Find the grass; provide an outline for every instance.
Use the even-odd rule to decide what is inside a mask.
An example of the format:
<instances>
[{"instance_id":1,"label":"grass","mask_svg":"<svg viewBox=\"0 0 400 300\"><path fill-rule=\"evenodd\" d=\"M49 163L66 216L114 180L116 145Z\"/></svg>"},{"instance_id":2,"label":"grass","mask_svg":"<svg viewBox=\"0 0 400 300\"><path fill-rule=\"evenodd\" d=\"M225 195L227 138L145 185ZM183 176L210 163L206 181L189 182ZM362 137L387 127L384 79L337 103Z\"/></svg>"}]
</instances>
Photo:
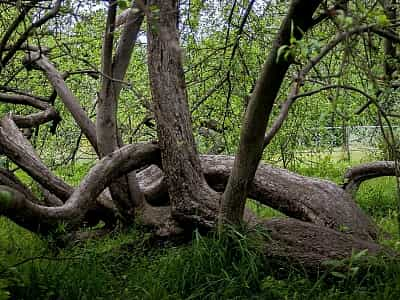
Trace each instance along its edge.
<instances>
[{"instance_id":1,"label":"grass","mask_svg":"<svg viewBox=\"0 0 400 300\"><path fill-rule=\"evenodd\" d=\"M0 300L11 299L186 299L383 299L400 299L400 265L398 261L389 261L383 258L369 258L366 266L364 253L356 254L348 261L332 262L329 271L317 277L310 277L302 271L290 267L278 268L265 259L262 252L262 246L268 234L259 229L231 228L221 235L214 233L204 237L195 232L192 243L185 246L176 247L170 244L154 245L147 234L141 230L133 228L128 232L114 234L102 240L94 240L66 249L54 249L50 241L41 239L4 218L0 218ZM398 237L397 215L394 179L380 178L363 183L357 195L357 201L363 209L369 213L383 230L390 233L392 238L382 242L400 251L400 241ZM294 169L305 175L325 178L340 183L342 174L349 163L325 158L319 164L299 165ZM249 201L248 206L264 218L282 215L278 212Z\"/></svg>"}]
</instances>

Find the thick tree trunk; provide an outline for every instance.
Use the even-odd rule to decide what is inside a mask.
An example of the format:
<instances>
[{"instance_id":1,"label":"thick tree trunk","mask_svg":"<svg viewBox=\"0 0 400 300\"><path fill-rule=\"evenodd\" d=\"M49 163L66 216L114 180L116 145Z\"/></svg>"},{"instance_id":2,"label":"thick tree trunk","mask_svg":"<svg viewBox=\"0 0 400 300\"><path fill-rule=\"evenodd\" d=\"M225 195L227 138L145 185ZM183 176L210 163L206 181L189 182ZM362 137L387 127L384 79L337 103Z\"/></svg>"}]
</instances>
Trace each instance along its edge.
<instances>
[{"instance_id":1,"label":"thick tree trunk","mask_svg":"<svg viewBox=\"0 0 400 300\"><path fill-rule=\"evenodd\" d=\"M375 228L370 220L361 213L350 197L337 186L330 182L303 177L290 172L261 164L250 190L250 196L287 214L308 221L308 223L293 219L269 220L261 224L269 233L270 239L266 241L265 252L268 257L302 264L304 268L313 270L320 267L322 262L331 259L338 259L351 256L353 250L367 249L372 254L386 250L371 241L376 233ZM113 180L142 166L160 161L159 149L155 144L126 146L105 157L96 164L64 205L57 207L44 207L31 202L25 195L8 187L0 187L2 200L0 204L0 214L5 215L26 228L44 233L55 228L58 222L62 221L72 227L80 224L85 213L93 203L93 201ZM138 212L143 223L154 226L159 236L170 237L185 232L174 221L170 207L153 207L147 204ZM203 156L202 165L208 181L216 190L223 190L233 164L233 158L224 156ZM167 188L161 170L153 166L138 173L139 182L146 196L155 198L165 196ZM217 214L218 203L215 203L214 219ZM208 221L197 220L198 225ZM8 192L10 197L4 197L4 192Z\"/></svg>"},{"instance_id":2,"label":"thick tree trunk","mask_svg":"<svg viewBox=\"0 0 400 300\"><path fill-rule=\"evenodd\" d=\"M269 234L270 239L266 241L265 250L266 256L274 262L285 265L289 264L300 267L310 273L316 273L325 269L329 269L329 265L325 264L327 261L338 260L349 258L354 254L366 249L369 255L375 255L379 254L391 256L395 254L392 250L383 247L373 242L364 240L350 234L346 234L324 227L289 218L287 219L271 219L264 222L262 224Z\"/></svg>"},{"instance_id":3,"label":"thick tree trunk","mask_svg":"<svg viewBox=\"0 0 400 300\"><path fill-rule=\"evenodd\" d=\"M277 95L286 73L291 63L291 58L285 60L283 57L278 57L279 49L285 45L289 45L292 33L298 40L313 24L312 16L322 0L292 0L288 12L274 41L270 52L254 91L250 98L241 130L239 148L235 159L235 163L225 191L222 198L220 211L221 217L221 221L225 221L236 224L241 222L243 214L249 186L252 181L264 149L264 137L269 117L271 112Z\"/></svg>"},{"instance_id":4,"label":"thick tree trunk","mask_svg":"<svg viewBox=\"0 0 400 300\"><path fill-rule=\"evenodd\" d=\"M362 239L373 240L377 238L378 230L370 217L363 212L352 199L350 195L337 185L329 181L305 177L283 169L277 168L261 163L249 188L248 196L260 203L275 209L290 217L351 234ZM216 191L223 191L225 187L233 166L234 157L226 156L208 156L201 156L201 163L205 177L209 185ZM168 205L168 198L166 194L167 184L163 179L163 171L153 166L138 173L139 182L148 202L155 205Z\"/></svg>"},{"instance_id":5,"label":"thick tree trunk","mask_svg":"<svg viewBox=\"0 0 400 300\"><path fill-rule=\"evenodd\" d=\"M177 27L177 17L178 13L176 0L154 0L149 3L160 10L148 20L148 54L150 82L160 147L162 155L162 163L168 183L168 190L171 201L173 215L181 221L208 227L213 226L215 219L215 206L219 195L208 187L203 175L193 136L192 127L188 105L182 60L183 52L179 45Z\"/></svg>"}]
</instances>

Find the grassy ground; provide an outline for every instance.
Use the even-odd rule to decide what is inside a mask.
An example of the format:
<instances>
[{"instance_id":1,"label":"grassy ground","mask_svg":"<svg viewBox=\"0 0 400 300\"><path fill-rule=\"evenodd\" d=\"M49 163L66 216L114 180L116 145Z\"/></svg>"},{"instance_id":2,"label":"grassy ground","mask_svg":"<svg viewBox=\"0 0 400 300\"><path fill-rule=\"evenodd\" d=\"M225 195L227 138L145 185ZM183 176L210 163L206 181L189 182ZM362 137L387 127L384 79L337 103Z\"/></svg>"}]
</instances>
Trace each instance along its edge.
<instances>
[{"instance_id":1,"label":"grassy ground","mask_svg":"<svg viewBox=\"0 0 400 300\"><path fill-rule=\"evenodd\" d=\"M301 270L274 267L263 258L261 244L265 234L262 230L231 229L223 236L214 235L203 237L195 233L193 243L186 246L176 247L168 244L154 245L147 234L133 227L130 232L118 233L99 241L92 241L61 250L52 247L51 240L43 240L18 227L4 218L0 218L0 299L186 299L387 299L400 299L400 264L395 261L388 261L382 258L369 259L368 268L360 268L358 261L365 261L364 253L356 254L350 261L332 263L331 270L317 277L311 278ZM382 229L390 233L392 238L383 242L400 251L400 241L398 237L397 214L394 179L389 178L380 178L363 184L356 198L361 207L373 216ZM306 175L330 179L339 183L348 162L324 158L317 164L301 164L294 167L298 172ZM276 211L258 206L250 201L249 205L261 216L268 217L279 215ZM339 271L337 264L347 266L346 271Z\"/></svg>"}]
</instances>

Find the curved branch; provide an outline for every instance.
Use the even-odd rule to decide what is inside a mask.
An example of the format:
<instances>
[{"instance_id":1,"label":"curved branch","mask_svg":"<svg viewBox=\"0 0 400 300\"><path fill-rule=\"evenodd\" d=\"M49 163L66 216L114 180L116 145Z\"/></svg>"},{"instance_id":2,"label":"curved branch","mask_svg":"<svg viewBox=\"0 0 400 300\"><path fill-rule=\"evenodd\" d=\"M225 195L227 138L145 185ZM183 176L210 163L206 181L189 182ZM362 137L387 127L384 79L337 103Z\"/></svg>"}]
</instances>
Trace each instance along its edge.
<instances>
[{"instance_id":1,"label":"curved branch","mask_svg":"<svg viewBox=\"0 0 400 300\"><path fill-rule=\"evenodd\" d=\"M31 114L26 116L13 116L13 119L17 126L21 128L30 128L35 127L48 122L51 121L55 122L57 124L61 121L61 117L59 115L57 111L56 111L51 107L44 111L36 113Z\"/></svg>"},{"instance_id":2,"label":"curved branch","mask_svg":"<svg viewBox=\"0 0 400 300\"><path fill-rule=\"evenodd\" d=\"M60 199L65 201L73 193L73 188L67 184L62 180L54 175L40 159L30 143L22 134L10 115L3 117L0 121L0 141L1 149L7 156L11 160L45 188L56 195Z\"/></svg>"},{"instance_id":3,"label":"curved branch","mask_svg":"<svg viewBox=\"0 0 400 300\"><path fill-rule=\"evenodd\" d=\"M388 176L396 176L396 169L394 161L377 161L375 162L367 163L352 167L347 170L344 176L346 181L344 185L345 190L352 193L356 193L359 187L362 182L367 180L379 177Z\"/></svg>"},{"instance_id":4,"label":"curved branch","mask_svg":"<svg viewBox=\"0 0 400 300\"><path fill-rule=\"evenodd\" d=\"M13 104L19 104L26 105L43 110L45 110L49 108L50 107L49 103L40 100L34 97L25 95L18 95L12 94L0 93L0 102L8 103Z\"/></svg>"},{"instance_id":5,"label":"curved branch","mask_svg":"<svg viewBox=\"0 0 400 300\"><path fill-rule=\"evenodd\" d=\"M371 30L376 27L373 25L364 25L352 29L348 31L339 33L322 49L320 53L311 59L299 72L292 86L288 96L286 100L282 105L281 110L278 116L275 120L268 132L265 136L264 141L264 148L270 143L273 138L281 128L288 115L290 108L297 99L301 97L309 96L325 89L333 88L334 84L328 87L298 95L300 88L303 84L306 76L322 59L340 43L345 40L349 37L356 34L360 34L367 31ZM352 87L347 87L361 93L368 98L370 97L364 92Z\"/></svg>"},{"instance_id":6,"label":"curved branch","mask_svg":"<svg viewBox=\"0 0 400 300\"><path fill-rule=\"evenodd\" d=\"M293 218L352 234L361 238L370 240L377 238L377 229L370 217L363 213L348 193L339 186L329 181L302 176L284 169L276 168L261 162L250 186L248 196L260 203L275 209ZM234 156L205 155L201 157L202 168L208 184L215 190L220 192L224 190L230 173L233 167ZM138 173L138 180L148 202L155 205L163 205L168 204L167 183L164 179L162 171L153 166Z\"/></svg>"},{"instance_id":7,"label":"curved branch","mask_svg":"<svg viewBox=\"0 0 400 300\"><path fill-rule=\"evenodd\" d=\"M62 206L54 207L48 207L32 203L23 194L16 190L6 186L0 186L0 191L8 193L5 200L0 198L0 214L8 217L20 225L30 230L45 234L56 227L59 222L63 222L72 227L79 225L88 210L95 206L96 202L95 200L101 193L105 189L116 179L123 175L141 167L161 160L158 146L154 144L138 144L125 146L100 160L89 172L74 191L69 198Z\"/></svg>"}]
</instances>

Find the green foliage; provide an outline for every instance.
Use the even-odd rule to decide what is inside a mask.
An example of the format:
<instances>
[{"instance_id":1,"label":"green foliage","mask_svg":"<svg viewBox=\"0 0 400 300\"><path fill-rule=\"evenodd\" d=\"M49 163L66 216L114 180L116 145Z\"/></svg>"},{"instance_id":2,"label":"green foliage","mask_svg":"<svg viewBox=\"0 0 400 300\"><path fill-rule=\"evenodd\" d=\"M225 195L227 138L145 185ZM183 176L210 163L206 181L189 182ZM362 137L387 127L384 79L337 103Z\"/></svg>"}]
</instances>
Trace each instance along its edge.
<instances>
[{"instance_id":1,"label":"green foliage","mask_svg":"<svg viewBox=\"0 0 400 300\"><path fill-rule=\"evenodd\" d=\"M191 246L181 249L171 249L166 256L160 257L157 263L152 265L151 272L147 272L146 277L141 279L136 276L130 280L134 284L133 288L141 299L226 299L234 298L245 299L258 291L261 280L266 270L263 257L262 246L267 236L260 231L250 230L238 230L230 228L225 232L208 237L203 237L196 232Z\"/></svg>"},{"instance_id":2,"label":"green foliage","mask_svg":"<svg viewBox=\"0 0 400 300\"><path fill-rule=\"evenodd\" d=\"M396 197L396 184L394 178L386 177L382 177L365 182L361 185L359 190L357 194L357 200L363 210L375 217L379 217L381 218L387 216L389 213L397 210Z\"/></svg>"},{"instance_id":3,"label":"green foliage","mask_svg":"<svg viewBox=\"0 0 400 300\"><path fill-rule=\"evenodd\" d=\"M119 0L118 3L119 8L123 10L127 9L129 6L129 2L125 0Z\"/></svg>"}]
</instances>

